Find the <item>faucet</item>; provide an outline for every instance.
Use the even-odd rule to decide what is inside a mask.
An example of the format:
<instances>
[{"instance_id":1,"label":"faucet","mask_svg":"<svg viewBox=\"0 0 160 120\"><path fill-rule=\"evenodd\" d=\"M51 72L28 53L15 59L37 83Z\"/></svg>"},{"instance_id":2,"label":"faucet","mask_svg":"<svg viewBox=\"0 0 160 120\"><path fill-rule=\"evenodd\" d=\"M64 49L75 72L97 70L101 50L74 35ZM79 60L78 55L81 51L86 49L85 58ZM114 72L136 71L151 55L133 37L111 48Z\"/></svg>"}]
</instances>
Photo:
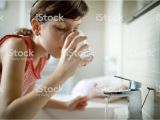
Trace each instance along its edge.
<instances>
[{"instance_id":1,"label":"faucet","mask_svg":"<svg viewBox=\"0 0 160 120\"><path fill-rule=\"evenodd\" d=\"M128 80L130 83L129 89L126 91L110 92L104 92L104 94L106 97L110 96L108 97L116 96L123 97L127 97L129 103L128 106L129 115L128 116L128 120L134 120L132 119L142 120L142 108L141 110L142 105L141 92L141 83L136 81L127 79L122 77L117 76L113 76L115 77L126 80Z\"/></svg>"}]
</instances>

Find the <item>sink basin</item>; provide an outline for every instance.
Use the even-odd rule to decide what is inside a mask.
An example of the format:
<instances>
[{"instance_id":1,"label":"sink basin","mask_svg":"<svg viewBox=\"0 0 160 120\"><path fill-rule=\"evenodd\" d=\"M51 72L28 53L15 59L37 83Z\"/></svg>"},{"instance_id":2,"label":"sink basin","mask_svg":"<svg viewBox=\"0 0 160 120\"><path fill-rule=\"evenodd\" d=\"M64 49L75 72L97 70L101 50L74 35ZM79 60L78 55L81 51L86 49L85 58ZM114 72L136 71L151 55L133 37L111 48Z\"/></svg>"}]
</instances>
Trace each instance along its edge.
<instances>
[{"instance_id":1,"label":"sink basin","mask_svg":"<svg viewBox=\"0 0 160 120\"><path fill-rule=\"evenodd\" d=\"M97 120L105 120L105 114L107 115L107 119L120 119L120 118L124 120L127 119L128 115L128 105L127 103L123 101L124 102L114 102L109 104L108 106L107 113L105 113L105 104L104 99L98 100L99 99L91 101L90 102L89 100L88 105L84 111L69 111L53 109L44 109L39 112L35 117L34 119L68 119L80 120L85 119L90 120L88 119ZM62 95L64 96L62 96L60 95L52 97L55 99L67 100L71 98L71 96Z\"/></svg>"}]
</instances>

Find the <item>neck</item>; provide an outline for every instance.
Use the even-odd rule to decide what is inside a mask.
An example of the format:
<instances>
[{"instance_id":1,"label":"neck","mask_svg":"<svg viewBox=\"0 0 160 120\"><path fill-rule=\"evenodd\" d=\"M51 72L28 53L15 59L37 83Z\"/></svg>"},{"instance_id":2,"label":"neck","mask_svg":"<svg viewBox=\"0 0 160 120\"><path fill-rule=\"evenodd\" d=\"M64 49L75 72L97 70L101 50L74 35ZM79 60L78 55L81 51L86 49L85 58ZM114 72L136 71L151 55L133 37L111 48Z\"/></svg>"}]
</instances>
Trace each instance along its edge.
<instances>
[{"instance_id":1,"label":"neck","mask_svg":"<svg viewBox=\"0 0 160 120\"><path fill-rule=\"evenodd\" d=\"M47 56L48 52L47 54L47 50L46 52L45 49L41 46L40 41L36 35L35 38L34 36L32 42L33 40L33 48L34 54L33 59L36 60L37 60L44 56Z\"/></svg>"}]
</instances>

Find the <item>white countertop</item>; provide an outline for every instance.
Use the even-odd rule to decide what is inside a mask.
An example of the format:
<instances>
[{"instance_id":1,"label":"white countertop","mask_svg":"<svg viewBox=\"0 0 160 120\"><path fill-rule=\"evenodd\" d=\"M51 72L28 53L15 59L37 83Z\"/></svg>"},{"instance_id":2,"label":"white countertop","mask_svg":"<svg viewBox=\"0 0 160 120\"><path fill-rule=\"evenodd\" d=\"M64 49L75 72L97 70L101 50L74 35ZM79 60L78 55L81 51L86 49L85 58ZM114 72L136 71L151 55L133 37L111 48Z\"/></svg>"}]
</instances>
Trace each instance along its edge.
<instances>
[{"instance_id":1,"label":"white countertop","mask_svg":"<svg viewBox=\"0 0 160 120\"><path fill-rule=\"evenodd\" d=\"M128 107L128 103L126 99L124 98L111 98L109 103L108 107ZM105 108L105 99L103 98L97 98L95 99L89 100L88 103L87 108ZM51 98L53 99L60 100L66 100L66 101L71 99L74 98L70 95L55 95Z\"/></svg>"},{"instance_id":2,"label":"white countertop","mask_svg":"<svg viewBox=\"0 0 160 120\"><path fill-rule=\"evenodd\" d=\"M95 99L93 100L89 100L86 109L83 111L69 111L53 109L46 109L39 112L35 118L36 119L69 119L80 120L85 119L90 120L88 119L104 120L106 114L107 114L107 118L110 119L116 118L120 118L124 120L127 116L128 112L128 106L127 102L123 99L118 100L112 99L111 98L111 103L109 103L107 111L107 113L105 113L105 103L104 99ZM55 95L51 98L53 99L60 100L66 100L66 101L73 98L72 97L71 95Z\"/></svg>"}]
</instances>

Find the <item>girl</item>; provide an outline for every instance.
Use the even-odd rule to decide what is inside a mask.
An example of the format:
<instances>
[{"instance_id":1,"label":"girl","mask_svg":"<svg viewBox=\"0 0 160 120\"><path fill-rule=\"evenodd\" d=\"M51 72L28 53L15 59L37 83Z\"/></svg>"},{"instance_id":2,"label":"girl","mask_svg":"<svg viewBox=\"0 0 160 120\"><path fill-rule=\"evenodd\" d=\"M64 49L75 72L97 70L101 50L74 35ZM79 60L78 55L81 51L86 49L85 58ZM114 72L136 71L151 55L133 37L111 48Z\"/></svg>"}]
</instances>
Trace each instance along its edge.
<instances>
[{"instance_id":1,"label":"girl","mask_svg":"<svg viewBox=\"0 0 160 120\"><path fill-rule=\"evenodd\" d=\"M1 105L0 113L0 117L5 119L12 118L12 119L25 118L29 119L33 118L40 109L44 107L56 108L70 110L82 110L86 106L87 98L85 97L78 97L70 101L66 102L51 100L50 99L54 92L53 90L50 91L49 89L53 89L60 85L62 85L65 81L67 79L74 74L78 66L82 65L86 65L92 60L89 58L81 59L78 53L83 50L88 48L88 44L84 44L77 48L77 44L87 39L86 35L81 37L77 31L79 26L81 22L81 18L87 13L88 9L87 5L83 0L61 1L57 1L37 0L33 5L30 12L30 19L32 30L24 29L19 29L16 35L7 35L2 38L0 42L1 45L0 50L0 59L1 81L1 90L0 107ZM50 55L56 58L61 58L55 71L47 77L44 83L40 87L33 91L35 80L40 79L40 75L45 65L49 55ZM50 18L58 18L57 16L61 17L59 20Z\"/></svg>"}]
</instances>

